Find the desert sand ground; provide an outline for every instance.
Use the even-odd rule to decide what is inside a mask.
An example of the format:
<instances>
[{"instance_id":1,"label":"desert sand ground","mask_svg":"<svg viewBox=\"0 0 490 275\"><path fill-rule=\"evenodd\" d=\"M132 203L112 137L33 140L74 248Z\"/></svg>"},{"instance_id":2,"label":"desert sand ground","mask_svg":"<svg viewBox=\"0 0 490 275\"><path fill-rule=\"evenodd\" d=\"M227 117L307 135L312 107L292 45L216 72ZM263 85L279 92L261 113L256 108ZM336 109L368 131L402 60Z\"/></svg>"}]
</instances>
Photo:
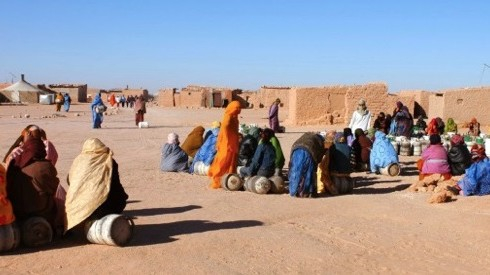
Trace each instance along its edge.
<instances>
[{"instance_id":1,"label":"desert sand ground","mask_svg":"<svg viewBox=\"0 0 490 275\"><path fill-rule=\"evenodd\" d=\"M102 129L92 130L88 104L73 105L69 113L61 113L55 117L41 118L54 115L54 106L39 105L21 106L0 106L0 146L3 155L27 124L37 124L46 130L48 137L55 145L59 154L57 169L62 183L66 185L66 175L85 138L97 137L114 151L114 156L119 164L121 181L130 197L125 214L137 217L134 237L126 247L115 247L88 243L79 236L56 240L53 244L37 249L22 248L0 255L0 267L3 274L235 274L417 273L490 273L490 197L458 197L455 201L436 205L427 203L428 194L410 192L405 190L416 178L414 157L400 157L405 172L398 178L361 173L353 174L357 181L353 194L309 199L292 198L288 195L259 195L247 192L232 192L208 189L209 178L181 173L163 173L159 171L160 150L169 132L176 132L183 140L196 125L208 126L214 120L221 120L223 109L182 109L149 107L146 117L152 127L140 130L135 126L131 109L121 109L112 115L106 116ZM287 132L278 136L287 158L293 142L305 131L324 131L327 127L299 127L287 126ZM265 125L267 109L242 111L240 121ZM286 110L280 109L281 120L286 117Z\"/></svg>"}]
</instances>

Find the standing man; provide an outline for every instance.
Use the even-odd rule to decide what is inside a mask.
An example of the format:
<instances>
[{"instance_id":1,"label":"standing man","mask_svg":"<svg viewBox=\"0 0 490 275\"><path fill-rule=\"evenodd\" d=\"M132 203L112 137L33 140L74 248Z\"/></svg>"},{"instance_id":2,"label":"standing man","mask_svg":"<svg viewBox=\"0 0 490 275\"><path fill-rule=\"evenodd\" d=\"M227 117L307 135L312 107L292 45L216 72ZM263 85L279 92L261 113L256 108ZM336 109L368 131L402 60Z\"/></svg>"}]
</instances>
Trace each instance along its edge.
<instances>
[{"instance_id":1,"label":"standing man","mask_svg":"<svg viewBox=\"0 0 490 275\"><path fill-rule=\"evenodd\" d=\"M281 102L279 98L277 98L272 104L270 107L269 112L269 117L268 115L269 121L269 127L276 133L280 132L280 128L279 124L278 113L279 105Z\"/></svg>"},{"instance_id":2,"label":"standing man","mask_svg":"<svg viewBox=\"0 0 490 275\"><path fill-rule=\"evenodd\" d=\"M367 109L366 102L364 99L360 99L358 103L358 105L357 110L353 113L349 126L349 128L354 129L354 130L359 128L365 131L369 128L370 125L371 115L370 111Z\"/></svg>"}]
</instances>

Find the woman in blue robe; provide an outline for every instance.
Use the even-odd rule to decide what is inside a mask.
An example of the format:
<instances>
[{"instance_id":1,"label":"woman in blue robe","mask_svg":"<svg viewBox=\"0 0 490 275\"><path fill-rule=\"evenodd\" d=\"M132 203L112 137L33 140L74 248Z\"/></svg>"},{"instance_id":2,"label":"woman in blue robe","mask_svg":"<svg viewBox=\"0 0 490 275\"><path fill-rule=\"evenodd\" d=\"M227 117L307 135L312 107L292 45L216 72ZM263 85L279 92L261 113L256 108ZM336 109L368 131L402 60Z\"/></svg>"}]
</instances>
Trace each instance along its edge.
<instances>
[{"instance_id":1,"label":"woman in blue robe","mask_svg":"<svg viewBox=\"0 0 490 275\"><path fill-rule=\"evenodd\" d=\"M370 162L371 172L375 173L379 173L379 169L386 167L393 163L398 163L398 155L390 141L383 132L377 131L375 134L375 138L370 155Z\"/></svg>"},{"instance_id":2,"label":"woman in blue robe","mask_svg":"<svg viewBox=\"0 0 490 275\"><path fill-rule=\"evenodd\" d=\"M97 107L100 105L104 105L101 97L99 92L99 94L97 94L92 102L91 107L93 122L93 128L101 128L101 125L103 121L103 112L99 112L97 111Z\"/></svg>"},{"instance_id":3,"label":"woman in blue robe","mask_svg":"<svg viewBox=\"0 0 490 275\"><path fill-rule=\"evenodd\" d=\"M65 93L64 98L64 108L65 112L68 112L70 108L71 104L71 98L68 93Z\"/></svg>"},{"instance_id":4,"label":"woman in blue robe","mask_svg":"<svg viewBox=\"0 0 490 275\"><path fill-rule=\"evenodd\" d=\"M478 144L476 144L471 148L471 152L473 164L467 169L465 175L458 183L458 184L464 196L477 195L479 196L484 195L490 195L490 160L487 158L484 147Z\"/></svg>"},{"instance_id":5,"label":"woman in blue robe","mask_svg":"<svg viewBox=\"0 0 490 275\"><path fill-rule=\"evenodd\" d=\"M292 145L291 154L289 165L289 194L293 197L307 197L316 194L316 173L318 165L322 159L322 158L325 153L324 143L323 139L320 135L313 133L305 133Z\"/></svg>"},{"instance_id":6,"label":"woman in blue robe","mask_svg":"<svg viewBox=\"0 0 490 275\"><path fill-rule=\"evenodd\" d=\"M199 149L196 154L190 167L189 168L189 173L193 174L195 166L198 162L202 162L205 166L209 167L213 161L217 151L216 148L217 137L220 129L219 126L208 131L205 135L205 140L203 144Z\"/></svg>"}]
</instances>

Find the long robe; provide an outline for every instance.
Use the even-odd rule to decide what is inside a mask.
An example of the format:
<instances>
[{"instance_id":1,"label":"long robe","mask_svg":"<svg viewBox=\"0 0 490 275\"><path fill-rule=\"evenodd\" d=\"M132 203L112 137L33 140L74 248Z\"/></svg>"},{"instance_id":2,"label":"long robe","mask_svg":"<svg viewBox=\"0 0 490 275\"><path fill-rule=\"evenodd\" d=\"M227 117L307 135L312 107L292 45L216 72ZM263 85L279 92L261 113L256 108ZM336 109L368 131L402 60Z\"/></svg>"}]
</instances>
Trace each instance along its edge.
<instances>
[{"instance_id":1,"label":"long robe","mask_svg":"<svg viewBox=\"0 0 490 275\"><path fill-rule=\"evenodd\" d=\"M454 175L460 175L464 174L466 169L471 165L471 154L467 148L468 147L464 144L457 144L459 145L452 146L448 152L447 155L448 155L448 159L451 170L451 174Z\"/></svg>"},{"instance_id":2,"label":"long robe","mask_svg":"<svg viewBox=\"0 0 490 275\"><path fill-rule=\"evenodd\" d=\"M316 192L316 173L318 165L321 161L325 151L322 138L318 135L313 133L305 133L292 145L289 166L289 194L292 196L297 196L304 197Z\"/></svg>"},{"instance_id":3,"label":"long robe","mask_svg":"<svg viewBox=\"0 0 490 275\"><path fill-rule=\"evenodd\" d=\"M44 218L53 226L56 214L54 195L59 183L56 169L50 161L45 159L46 154L43 142L39 139L32 138L25 141L22 147L23 153L12 160L8 166L7 173L7 191L8 197L12 204L15 217L19 220L23 220L35 216L39 216Z\"/></svg>"},{"instance_id":4,"label":"long robe","mask_svg":"<svg viewBox=\"0 0 490 275\"><path fill-rule=\"evenodd\" d=\"M64 97L64 109L67 113L69 111L71 104L71 99L69 95L67 93Z\"/></svg>"},{"instance_id":5,"label":"long robe","mask_svg":"<svg viewBox=\"0 0 490 275\"><path fill-rule=\"evenodd\" d=\"M3 164L0 163L0 226L10 224L15 221L15 218L12 205L7 195L6 174L5 168L4 168Z\"/></svg>"},{"instance_id":6,"label":"long robe","mask_svg":"<svg viewBox=\"0 0 490 275\"><path fill-rule=\"evenodd\" d=\"M484 160L472 164L466 171L465 176L457 183L463 192L464 196L475 195L486 195L490 194L490 160L487 158L482 159Z\"/></svg>"},{"instance_id":7,"label":"long robe","mask_svg":"<svg viewBox=\"0 0 490 275\"><path fill-rule=\"evenodd\" d=\"M177 143L165 143L162 149L160 169L165 172L182 172L188 170L188 156Z\"/></svg>"},{"instance_id":8,"label":"long robe","mask_svg":"<svg viewBox=\"0 0 490 275\"><path fill-rule=\"evenodd\" d=\"M216 145L217 153L209 170L208 175L212 180L210 187L216 189L221 187L220 182L222 176L227 173L236 173L236 168L238 155L239 139L238 131L239 127L238 115L241 110L239 101L232 101L227 107L222 122Z\"/></svg>"},{"instance_id":9,"label":"long robe","mask_svg":"<svg viewBox=\"0 0 490 275\"><path fill-rule=\"evenodd\" d=\"M100 105L103 105L103 102L100 96L100 95L97 94L92 102L91 107L93 123L93 128L101 128L101 125L103 121L103 113L99 113L96 111L96 107Z\"/></svg>"},{"instance_id":10,"label":"long robe","mask_svg":"<svg viewBox=\"0 0 490 275\"><path fill-rule=\"evenodd\" d=\"M375 134L375 138L370 155L370 167L372 172L379 172L379 169L383 168L393 163L398 163L398 155L393 146L384 133L378 130Z\"/></svg>"},{"instance_id":11,"label":"long robe","mask_svg":"<svg viewBox=\"0 0 490 275\"><path fill-rule=\"evenodd\" d=\"M276 102L275 102L270 106L269 111L269 127L276 133L278 133L280 130L279 120L278 116L279 104Z\"/></svg>"},{"instance_id":12,"label":"long robe","mask_svg":"<svg viewBox=\"0 0 490 275\"><path fill-rule=\"evenodd\" d=\"M348 127L354 130L359 128L365 131L369 128L371 120L371 113L367 109L365 114L361 114L357 111L354 111L351 120Z\"/></svg>"},{"instance_id":13,"label":"long robe","mask_svg":"<svg viewBox=\"0 0 490 275\"><path fill-rule=\"evenodd\" d=\"M98 139L94 138L90 138L85 141L81 152L74 160L71 166L68 176L68 183L69 187L67 191L65 205L67 218L67 222L65 226L65 231L70 229L85 221L88 217L100 218L108 214L117 214L122 212L126 205L127 196L120 182L117 163L112 158L113 152Z\"/></svg>"}]
</instances>

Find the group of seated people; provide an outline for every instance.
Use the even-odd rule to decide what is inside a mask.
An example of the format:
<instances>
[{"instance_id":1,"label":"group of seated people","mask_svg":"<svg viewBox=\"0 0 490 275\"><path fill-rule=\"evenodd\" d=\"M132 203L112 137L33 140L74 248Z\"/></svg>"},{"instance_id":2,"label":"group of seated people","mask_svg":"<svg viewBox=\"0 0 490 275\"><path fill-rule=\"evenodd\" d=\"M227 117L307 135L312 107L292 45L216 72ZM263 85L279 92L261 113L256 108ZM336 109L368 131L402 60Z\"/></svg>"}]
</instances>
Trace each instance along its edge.
<instances>
[{"instance_id":1,"label":"group of seated people","mask_svg":"<svg viewBox=\"0 0 490 275\"><path fill-rule=\"evenodd\" d=\"M490 194L490 163L486 155L485 148L482 143L476 143L472 145L471 150L469 150L462 136L458 134L453 135L450 140L451 146L448 151L442 146L440 134L434 134L430 136L430 144L422 153L421 159L417 162L417 166L420 172L419 179L422 179L427 176L434 174L439 174L447 180L454 176L465 175L458 183L463 195L485 195Z\"/></svg>"},{"instance_id":2,"label":"group of seated people","mask_svg":"<svg viewBox=\"0 0 490 275\"><path fill-rule=\"evenodd\" d=\"M89 138L84 142L81 153L74 159L67 178L66 187L59 180L57 170L55 166L58 156L55 146L46 137L46 133L39 127L35 125L28 125L9 150L0 166L0 226L9 225L15 223L20 226L30 218L42 218L49 224L52 235L61 236L75 228L82 228L86 221L101 218L109 214L119 214L124 210L128 196L120 182L117 163L113 158L113 152L97 138Z\"/></svg>"}]
</instances>

